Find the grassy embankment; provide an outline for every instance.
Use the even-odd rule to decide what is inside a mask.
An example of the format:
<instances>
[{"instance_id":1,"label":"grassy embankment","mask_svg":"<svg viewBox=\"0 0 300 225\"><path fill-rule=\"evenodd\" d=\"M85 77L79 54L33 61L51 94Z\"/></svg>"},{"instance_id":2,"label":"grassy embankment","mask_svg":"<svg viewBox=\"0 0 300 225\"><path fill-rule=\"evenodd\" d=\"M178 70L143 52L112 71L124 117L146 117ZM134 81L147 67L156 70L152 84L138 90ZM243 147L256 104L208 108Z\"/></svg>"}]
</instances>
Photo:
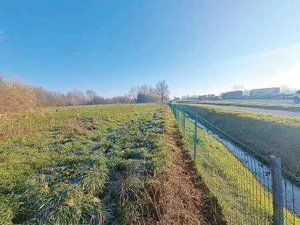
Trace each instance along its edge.
<instances>
[{"instance_id":1,"label":"grassy embankment","mask_svg":"<svg viewBox=\"0 0 300 225\"><path fill-rule=\"evenodd\" d=\"M266 109L273 110L279 110L295 112L300 112L300 105L298 104L291 104L277 103L279 104L271 103L251 102L231 102L217 101L211 102L205 101L201 101L196 104L212 105L229 106L245 107L250 108Z\"/></svg>"},{"instance_id":2,"label":"grassy embankment","mask_svg":"<svg viewBox=\"0 0 300 225\"><path fill-rule=\"evenodd\" d=\"M278 116L267 114L240 111L236 110L223 109L200 105L184 105L186 109L197 113L214 125L231 136L237 139L245 145L266 156L273 154L282 157L283 166L290 171L297 175L300 175L300 148L299 150L300 142L300 118L287 116Z\"/></svg>"},{"instance_id":3,"label":"grassy embankment","mask_svg":"<svg viewBox=\"0 0 300 225\"><path fill-rule=\"evenodd\" d=\"M202 129L198 128L198 136L197 149L198 153L195 165L199 173L208 187L217 198L223 209L224 215L229 224L272 224L272 200L271 193L259 183L253 174L243 166L241 162L220 142ZM194 124L188 120L186 120L185 148L189 149L191 156L193 153L193 146ZM285 209L285 222L289 225L288 221L296 222L290 224L300 224L300 217L297 218Z\"/></svg>"}]
</instances>

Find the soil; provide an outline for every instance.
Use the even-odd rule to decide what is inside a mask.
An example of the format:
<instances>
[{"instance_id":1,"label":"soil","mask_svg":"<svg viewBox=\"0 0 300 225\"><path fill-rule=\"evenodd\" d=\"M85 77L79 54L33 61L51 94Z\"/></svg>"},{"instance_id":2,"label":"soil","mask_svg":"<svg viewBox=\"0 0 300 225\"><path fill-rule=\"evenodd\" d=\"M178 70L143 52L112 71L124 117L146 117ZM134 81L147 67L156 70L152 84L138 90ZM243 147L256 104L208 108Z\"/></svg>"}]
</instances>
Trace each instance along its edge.
<instances>
[{"instance_id":1,"label":"soil","mask_svg":"<svg viewBox=\"0 0 300 225\"><path fill-rule=\"evenodd\" d=\"M214 198L210 196L209 191L193 167L193 163L188 152L183 149L180 135L172 133L168 133L167 137L169 144L172 149L172 152L170 156L170 165L165 175L165 181L163 184L158 204L163 211L159 217L159 222L150 224L171 224L208 225L212 224L217 225L227 224L222 218L221 210Z\"/></svg>"}]
</instances>

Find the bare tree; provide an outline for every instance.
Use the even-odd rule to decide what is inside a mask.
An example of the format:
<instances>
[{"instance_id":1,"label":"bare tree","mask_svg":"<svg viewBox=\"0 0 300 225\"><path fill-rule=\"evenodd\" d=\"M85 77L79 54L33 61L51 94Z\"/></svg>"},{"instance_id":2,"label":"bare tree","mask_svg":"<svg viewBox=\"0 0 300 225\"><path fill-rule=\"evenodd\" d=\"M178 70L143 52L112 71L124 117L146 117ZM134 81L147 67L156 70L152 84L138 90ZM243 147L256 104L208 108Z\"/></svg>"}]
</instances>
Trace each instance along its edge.
<instances>
[{"instance_id":1,"label":"bare tree","mask_svg":"<svg viewBox=\"0 0 300 225\"><path fill-rule=\"evenodd\" d=\"M95 99L97 95L96 92L95 92L92 90L87 90L86 92L87 102L88 100L87 104L91 104L91 102Z\"/></svg>"},{"instance_id":2,"label":"bare tree","mask_svg":"<svg viewBox=\"0 0 300 225\"><path fill-rule=\"evenodd\" d=\"M137 98L139 93L138 89L140 88L137 87L134 87L130 88L128 95L136 102L137 102Z\"/></svg>"},{"instance_id":3,"label":"bare tree","mask_svg":"<svg viewBox=\"0 0 300 225\"><path fill-rule=\"evenodd\" d=\"M160 100L161 105L162 104L166 103L166 102L169 98L169 88L167 83L166 80L161 80L163 81L158 81L156 84L156 86L155 91L158 96Z\"/></svg>"},{"instance_id":4,"label":"bare tree","mask_svg":"<svg viewBox=\"0 0 300 225\"><path fill-rule=\"evenodd\" d=\"M128 95L122 96L118 96L107 98L98 95L93 90L89 90L84 93L78 90L71 90L66 94L50 91L40 87L31 86L17 79L5 79L0 73L0 113L21 111L38 106L55 106L78 105L114 104L122 104L135 102L138 103L159 102L164 103L167 101L169 92L166 81L159 81L154 89L152 85L146 85L146 84L131 88Z\"/></svg>"},{"instance_id":5,"label":"bare tree","mask_svg":"<svg viewBox=\"0 0 300 225\"><path fill-rule=\"evenodd\" d=\"M143 85L132 87L129 92L129 96L137 103L158 102L159 101L157 93L156 95L156 90L151 85L143 84Z\"/></svg>"},{"instance_id":6,"label":"bare tree","mask_svg":"<svg viewBox=\"0 0 300 225\"><path fill-rule=\"evenodd\" d=\"M84 104L85 100L85 96L83 92L76 90L71 90L73 91L69 91L66 96L68 103L68 105L79 105Z\"/></svg>"}]
</instances>

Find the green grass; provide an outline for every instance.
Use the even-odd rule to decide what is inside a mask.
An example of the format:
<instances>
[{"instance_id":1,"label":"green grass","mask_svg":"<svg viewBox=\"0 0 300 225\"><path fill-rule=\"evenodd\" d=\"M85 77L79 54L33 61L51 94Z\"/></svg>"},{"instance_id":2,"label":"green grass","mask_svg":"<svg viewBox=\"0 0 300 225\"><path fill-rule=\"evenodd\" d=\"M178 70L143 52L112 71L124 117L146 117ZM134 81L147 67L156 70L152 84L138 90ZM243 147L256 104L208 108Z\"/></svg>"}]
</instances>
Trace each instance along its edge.
<instances>
[{"instance_id":1,"label":"green grass","mask_svg":"<svg viewBox=\"0 0 300 225\"><path fill-rule=\"evenodd\" d=\"M224 215L229 224L272 224L272 199L271 194L265 187L260 184L252 173L244 167L242 163L220 142L205 131L199 128L198 129L197 155L195 163L197 170L212 193L218 200L223 210ZM193 144L194 124L186 119L185 146L193 156L194 147ZM287 213L286 220L293 221L294 219L293 215L285 209L285 213ZM300 224L300 219L298 216L295 220L295 224Z\"/></svg>"},{"instance_id":2,"label":"green grass","mask_svg":"<svg viewBox=\"0 0 300 225\"><path fill-rule=\"evenodd\" d=\"M276 103L278 104L272 103L252 102L242 101L242 100L239 102L235 102L225 101L227 102L221 101L208 102L206 101L198 102L198 104L216 105L225 106L235 106L239 107L258 108L262 109L281 110L295 112L300 112L300 105L298 104L292 104Z\"/></svg>"},{"instance_id":3,"label":"green grass","mask_svg":"<svg viewBox=\"0 0 300 225\"><path fill-rule=\"evenodd\" d=\"M145 105L121 105L53 108L38 109L23 113L0 118L0 224L10 224L14 223L29 224L35 223L44 224L70 224L89 223L97 215L109 217L106 212L109 206L105 201L105 196L107 185L116 173L123 175L123 171L129 170L133 172L125 176L129 183L124 186L124 190L140 190L144 180L149 180L150 174L159 169L165 164L162 149L161 138L164 128L164 124L159 106L154 104ZM117 209L114 220L121 218L129 223L133 218L129 212L124 212L127 206L133 208L134 202L139 200L128 195L124 204L124 208ZM146 168L147 174L137 169Z\"/></svg>"},{"instance_id":4,"label":"green grass","mask_svg":"<svg viewBox=\"0 0 300 225\"><path fill-rule=\"evenodd\" d=\"M182 105L186 110L190 110L192 112L196 112L215 126L254 150L266 156L273 154L281 157L285 168L295 174L300 175L300 148L299 150L300 142L300 118L287 116L277 116L273 115L250 112L239 111L227 109L221 109L207 106L187 104L188 105Z\"/></svg>"}]
</instances>

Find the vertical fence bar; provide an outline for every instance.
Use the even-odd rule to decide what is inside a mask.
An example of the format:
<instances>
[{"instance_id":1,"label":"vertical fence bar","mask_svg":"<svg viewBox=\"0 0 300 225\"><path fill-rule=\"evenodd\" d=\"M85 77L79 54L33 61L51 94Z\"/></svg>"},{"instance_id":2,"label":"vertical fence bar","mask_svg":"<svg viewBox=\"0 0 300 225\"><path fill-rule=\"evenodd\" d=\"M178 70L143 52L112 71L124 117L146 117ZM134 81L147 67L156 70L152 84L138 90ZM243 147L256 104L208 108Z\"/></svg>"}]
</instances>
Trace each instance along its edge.
<instances>
[{"instance_id":1,"label":"vertical fence bar","mask_svg":"<svg viewBox=\"0 0 300 225\"><path fill-rule=\"evenodd\" d=\"M181 108L179 105L178 110L179 112L178 113L179 121L178 119L178 124L181 130L182 121L181 123Z\"/></svg>"},{"instance_id":2,"label":"vertical fence bar","mask_svg":"<svg viewBox=\"0 0 300 225\"><path fill-rule=\"evenodd\" d=\"M272 184L273 204L273 225L282 225L284 224L283 211L283 196L282 179L281 162L281 158L274 156L276 155L272 155L270 156L271 162L272 180Z\"/></svg>"},{"instance_id":3,"label":"vertical fence bar","mask_svg":"<svg viewBox=\"0 0 300 225\"><path fill-rule=\"evenodd\" d=\"M194 129L194 161L196 160L197 152L197 115L195 112L195 116Z\"/></svg>"},{"instance_id":4,"label":"vertical fence bar","mask_svg":"<svg viewBox=\"0 0 300 225\"><path fill-rule=\"evenodd\" d=\"M173 112L175 117L175 121L177 119L176 116L176 105L173 105Z\"/></svg>"},{"instance_id":5,"label":"vertical fence bar","mask_svg":"<svg viewBox=\"0 0 300 225\"><path fill-rule=\"evenodd\" d=\"M179 107L179 122L178 123L181 130L182 128L182 114L181 107Z\"/></svg>"},{"instance_id":6,"label":"vertical fence bar","mask_svg":"<svg viewBox=\"0 0 300 225\"><path fill-rule=\"evenodd\" d=\"M180 115L180 106L178 106L178 126L180 131L181 129L181 121L180 118L181 120Z\"/></svg>"},{"instance_id":7,"label":"vertical fence bar","mask_svg":"<svg viewBox=\"0 0 300 225\"><path fill-rule=\"evenodd\" d=\"M176 105L172 105L173 107L173 113L176 120Z\"/></svg>"},{"instance_id":8,"label":"vertical fence bar","mask_svg":"<svg viewBox=\"0 0 300 225\"><path fill-rule=\"evenodd\" d=\"M183 133L185 137L186 129L185 130L186 127L186 117L184 111L183 114Z\"/></svg>"}]
</instances>

